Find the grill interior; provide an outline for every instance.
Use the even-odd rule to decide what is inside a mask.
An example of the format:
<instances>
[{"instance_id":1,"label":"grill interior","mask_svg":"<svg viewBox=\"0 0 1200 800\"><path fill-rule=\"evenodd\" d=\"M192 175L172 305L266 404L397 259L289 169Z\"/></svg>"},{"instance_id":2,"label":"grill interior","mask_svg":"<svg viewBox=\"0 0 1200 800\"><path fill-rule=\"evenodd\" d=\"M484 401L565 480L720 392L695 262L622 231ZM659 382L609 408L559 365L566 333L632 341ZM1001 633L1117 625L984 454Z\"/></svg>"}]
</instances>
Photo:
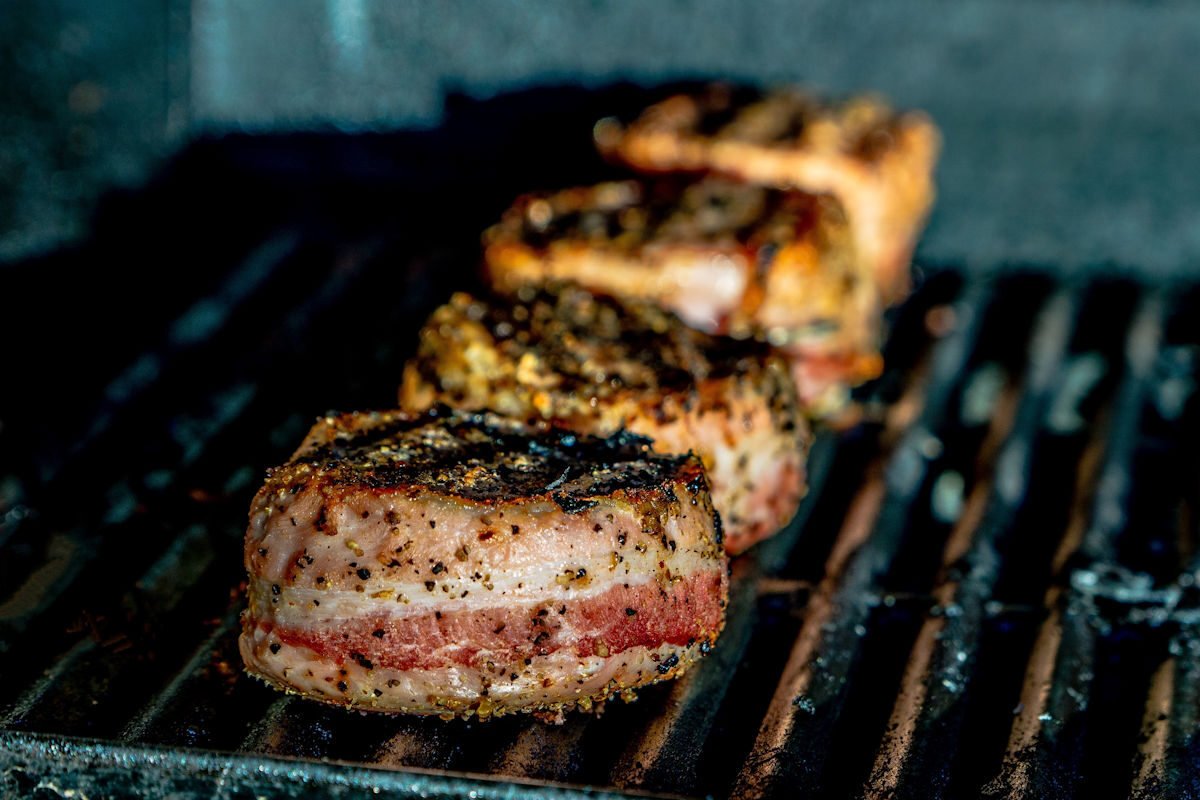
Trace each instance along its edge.
<instances>
[{"instance_id":1,"label":"grill interior","mask_svg":"<svg viewBox=\"0 0 1200 800\"><path fill-rule=\"evenodd\" d=\"M30 376L28 390L3 399L0 459L0 790L19 796L341 796L372 788L387 796L551 797L656 794L729 797L1200 797L1200 553L1197 373L1200 368L1200 285L1151 286L1116 270L1066 277L1043 267L985 273L928 267L915 295L892 316L884 377L862 390L863 422L845 431L823 433L813 451L810 495L790 528L734 563L728 626L714 653L682 680L553 728L519 716L482 723L358 716L282 696L244 677L236 650L245 511L266 467L284 461L314 417L330 409L387 406L424 316L454 289L473 286L478 234L517 192L610 175L590 151L589 124L602 111L646 103L646 94L623 86L598 93L544 89L482 103L452 102L449 121L437 132L238 137L196 143L144 191L107 200L88 243L12 270L4 341L35 341L13 357L10 376ZM48 320L79 332L68 346L36 342ZM121 292L135 283L157 301L135 307Z\"/></svg>"}]
</instances>

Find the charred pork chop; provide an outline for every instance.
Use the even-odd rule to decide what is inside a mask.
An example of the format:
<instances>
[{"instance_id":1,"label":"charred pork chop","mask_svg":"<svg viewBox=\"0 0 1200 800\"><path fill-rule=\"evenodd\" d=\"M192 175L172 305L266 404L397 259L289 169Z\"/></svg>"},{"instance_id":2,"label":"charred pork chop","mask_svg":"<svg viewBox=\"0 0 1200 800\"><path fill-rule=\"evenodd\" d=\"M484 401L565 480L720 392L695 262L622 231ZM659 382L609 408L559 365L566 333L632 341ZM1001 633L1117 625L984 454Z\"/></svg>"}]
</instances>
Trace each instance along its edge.
<instances>
[{"instance_id":1,"label":"charred pork chop","mask_svg":"<svg viewBox=\"0 0 1200 800\"><path fill-rule=\"evenodd\" d=\"M519 424L487 413L464 415L440 409L420 415L386 412L327 417L317 423L290 463L273 470L254 500L244 550L250 590L239 647L250 673L287 692L365 711L486 717L519 710L553 717L680 674L711 647L723 625L728 567L703 468L696 457L655 455L643 438L628 434L599 438Z\"/></svg>"},{"instance_id":2,"label":"charred pork chop","mask_svg":"<svg viewBox=\"0 0 1200 800\"><path fill-rule=\"evenodd\" d=\"M627 127L612 119L601 120L594 132L601 151L638 169L650 171L713 171L758 183L835 194L849 212L860 254L874 269L885 300L895 302L907 292L912 251L934 197L933 170L940 147L939 131L925 115L917 112L897 113L875 97L855 97L839 103L825 102L793 86L768 92L716 83L691 94L676 95L647 109Z\"/></svg>"},{"instance_id":3,"label":"charred pork chop","mask_svg":"<svg viewBox=\"0 0 1200 800\"><path fill-rule=\"evenodd\" d=\"M550 279L574 280L590 289L650 300L678 314L687 324L707 332L761 338L780 348L795 360L798 390L806 410L820 416L838 409L848 389L879 372L880 301L874 279L858 259L842 209L833 197L772 189L714 178L692 181L667 178L643 183L628 181L522 197L485 236L485 262L492 284L502 291Z\"/></svg>"},{"instance_id":4,"label":"charred pork chop","mask_svg":"<svg viewBox=\"0 0 1200 800\"><path fill-rule=\"evenodd\" d=\"M804 462L811 432L799 411L786 363L763 343L710 336L683 326L675 316L647 303L592 294L573 284L539 288L523 287L516 297L479 299L460 292L434 313L422 332L417 356L407 364L400 394L401 406L414 412L438 403L469 409L488 408L520 418L546 421L603 436L626 430L652 438L656 452L698 454L707 468L714 503L723 520L728 552L737 553L780 529L793 516L804 491Z\"/></svg>"}]
</instances>

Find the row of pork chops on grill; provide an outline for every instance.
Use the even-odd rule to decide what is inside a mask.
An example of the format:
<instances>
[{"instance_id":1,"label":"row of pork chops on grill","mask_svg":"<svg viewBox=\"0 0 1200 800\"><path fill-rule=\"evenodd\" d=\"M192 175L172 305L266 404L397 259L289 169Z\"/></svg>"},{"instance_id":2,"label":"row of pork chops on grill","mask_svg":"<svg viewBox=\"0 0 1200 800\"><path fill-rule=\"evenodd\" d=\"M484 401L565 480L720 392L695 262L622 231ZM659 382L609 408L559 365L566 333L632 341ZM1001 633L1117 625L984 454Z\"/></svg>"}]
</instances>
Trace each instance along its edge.
<instances>
[{"instance_id":1,"label":"row of pork chops on grill","mask_svg":"<svg viewBox=\"0 0 1200 800\"><path fill-rule=\"evenodd\" d=\"M485 266L493 293L478 298L460 292L433 314L403 375L397 411L332 415L320 420L288 464L273 470L252 505L245 549L250 591L240 647L249 672L279 689L354 709L470 717L526 710L551 720L681 673L712 647L724 623L729 558L785 526L803 496L810 421L840 410L851 386L879 372L880 310L907 292L908 258L931 201L937 131L920 114L898 114L869 99L824 105L795 90L756 93L715 86L654 105L633 121L603 120L594 131L602 152L647 174L643 178L521 198L485 236Z\"/></svg>"}]
</instances>

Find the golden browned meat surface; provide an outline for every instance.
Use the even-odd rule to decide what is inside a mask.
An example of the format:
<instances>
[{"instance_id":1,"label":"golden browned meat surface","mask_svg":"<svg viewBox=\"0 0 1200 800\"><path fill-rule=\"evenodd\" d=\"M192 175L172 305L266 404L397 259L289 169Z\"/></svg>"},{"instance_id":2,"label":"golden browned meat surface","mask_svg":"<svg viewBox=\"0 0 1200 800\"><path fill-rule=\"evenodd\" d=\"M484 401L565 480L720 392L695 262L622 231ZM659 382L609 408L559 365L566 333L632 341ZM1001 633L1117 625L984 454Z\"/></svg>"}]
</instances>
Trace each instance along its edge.
<instances>
[{"instance_id":1,"label":"golden browned meat surface","mask_svg":"<svg viewBox=\"0 0 1200 800\"><path fill-rule=\"evenodd\" d=\"M518 418L549 421L603 436L626 430L650 437L659 453L698 453L708 470L715 505L723 518L728 551L737 553L778 530L793 516L804 490L804 462L811 430L799 411L787 363L762 342L710 336L684 326L674 315L646 302L593 294L573 284L521 288L514 297L476 298L461 292L433 314L421 333L418 355L407 364L399 398L403 407L414 412L442 403L466 409L489 408Z\"/></svg>"},{"instance_id":2,"label":"golden browned meat surface","mask_svg":"<svg viewBox=\"0 0 1200 800\"><path fill-rule=\"evenodd\" d=\"M328 417L318 422L290 463L273 470L253 502L244 549L250 596L239 647L249 672L284 691L358 710L482 718L521 710L551 718L680 674L711 647L723 626L728 564L702 465L695 457L656 455L643 438L625 433L606 439L514 422L489 413L461 414L442 409L414 415L388 411Z\"/></svg>"},{"instance_id":3,"label":"golden browned meat surface","mask_svg":"<svg viewBox=\"0 0 1200 800\"><path fill-rule=\"evenodd\" d=\"M611 118L600 121L594 132L601 151L642 171L712 171L757 183L835 194L846 205L860 254L874 270L884 299L894 303L908 291L910 258L935 195L933 173L941 138L934 124L921 112L896 112L878 98L862 96L829 103L793 86L767 91L714 84L690 94L679 94L652 106L626 126Z\"/></svg>"},{"instance_id":4,"label":"golden browned meat surface","mask_svg":"<svg viewBox=\"0 0 1200 800\"><path fill-rule=\"evenodd\" d=\"M690 325L704 331L768 340L797 361L798 388L805 408L819 414L835 410L845 398L847 388L875 375L879 369L880 303L875 282L855 254L854 244L840 205L831 196L776 190L710 177L699 181L672 179L618 182L522 197L485 236L485 262L491 282L502 291L551 279L570 279L594 290L650 300L674 312Z\"/></svg>"}]
</instances>

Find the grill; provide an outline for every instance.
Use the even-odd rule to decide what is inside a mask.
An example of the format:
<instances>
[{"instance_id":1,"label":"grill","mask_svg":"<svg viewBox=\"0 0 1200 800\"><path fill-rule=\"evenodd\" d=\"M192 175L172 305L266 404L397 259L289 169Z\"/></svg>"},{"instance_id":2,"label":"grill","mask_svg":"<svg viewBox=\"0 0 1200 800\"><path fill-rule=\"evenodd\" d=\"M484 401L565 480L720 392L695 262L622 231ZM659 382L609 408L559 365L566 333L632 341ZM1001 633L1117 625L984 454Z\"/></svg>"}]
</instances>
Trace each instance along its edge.
<instances>
[{"instance_id":1,"label":"grill","mask_svg":"<svg viewBox=\"0 0 1200 800\"><path fill-rule=\"evenodd\" d=\"M684 679L553 728L522 717L468 723L358 716L282 696L242 676L236 648L245 510L266 466L282 462L316 415L328 409L387 405L423 317L453 289L472 286L477 234L519 190L607 176L585 136L598 109L642 105L646 94L621 86L601 94L542 89L482 103L455 102L444 128L427 132L236 137L195 143L143 191L107 200L89 242L16 271L26 296L77 280L54 314L96 334L59 351L47 343L15 357L14 374L34 375L29 391L6 399L0 438L0 790L14 797L347 797L371 790L392 797L728 796L733 797L1200 797L1200 557L1197 371L1200 366L1200 286L1151 286L1115 269L1065 276L1046 268L969 271L927 265L915 295L892 315L884 377L862 391L862 422L820 436L812 454L810 495L792 526L734 563L728 626L714 653ZM149 307L124 310L110 282L120 277L154 294ZM6 341L41 323L48 307L8 310ZM47 419L45 404L66 394L74 406Z\"/></svg>"}]
</instances>

